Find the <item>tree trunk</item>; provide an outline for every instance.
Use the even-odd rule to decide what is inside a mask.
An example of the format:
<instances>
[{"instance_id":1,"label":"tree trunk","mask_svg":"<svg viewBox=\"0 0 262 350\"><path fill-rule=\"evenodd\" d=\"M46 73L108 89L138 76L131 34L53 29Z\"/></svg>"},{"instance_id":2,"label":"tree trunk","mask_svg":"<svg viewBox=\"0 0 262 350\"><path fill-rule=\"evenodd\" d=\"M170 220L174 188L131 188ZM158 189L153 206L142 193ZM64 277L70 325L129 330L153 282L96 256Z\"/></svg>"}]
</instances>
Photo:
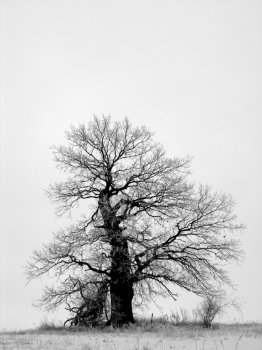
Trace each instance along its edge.
<instances>
[{"instance_id":1,"label":"tree trunk","mask_svg":"<svg viewBox=\"0 0 262 350\"><path fill-rule=\"evenodd\" d=\"M108 238L111 245L111 261L110 286L111 308L111 317L110 322L113 326L118 327L128 323L134 323L134 319L132 309L132 301L134 293L133 290L133 283L131 273L131 266L127 240L123 235L123 229L119 227L121 221L120 217L116 216L117 211L116 206L112 208L107 192L109 188L107 188L100 192L99 201L99 206L104 222L104 227L107 231Z\"/></svg>"},{"instance_id":2,"label":"tree trunk","mask_svg":"<svg viewBox=\"0 0 262 350\"><path fill-rule=\"evenodd\" d=\"M128 323L134 323L134 320L132 308L132 301L134 293L133 290L133 283L131 277L131 271L127 240L123 237L121 232L117 232L119 233L111 240L111 257L112 261L111 270L111 283L110 287L111 305L111 325L118 327Z\"/></svg>"}]
</instances>

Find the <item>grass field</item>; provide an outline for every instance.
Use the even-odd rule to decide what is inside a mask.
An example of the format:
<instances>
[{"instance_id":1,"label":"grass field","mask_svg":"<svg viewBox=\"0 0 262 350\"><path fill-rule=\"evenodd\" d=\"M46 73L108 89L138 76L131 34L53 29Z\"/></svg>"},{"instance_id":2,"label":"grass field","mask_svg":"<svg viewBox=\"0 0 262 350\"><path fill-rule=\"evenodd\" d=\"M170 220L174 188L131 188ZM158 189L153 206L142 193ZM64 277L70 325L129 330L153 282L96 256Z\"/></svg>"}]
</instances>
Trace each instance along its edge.
<instances>
[{"instance_id":1,"label":"grass field","mask_svg":"<svg viewBox=\"0 0 262 350\"><path fill-rule=\"evenodd\" d=\"M4 332L0 333L0 349L9 350L23 349L24 350L34 349L38 350L42 349L49 350L108 350L155 350L159 349L196 350L262 350L262 324L217 325L211 329L205 329L198 325L185 325L176 326L168 324L152 324L148 323L131 326L121 329L113 329L109 327L102 329L69 329L50 327L40 327L39 329L15 332Z\"/></svg>"}]
</instances>

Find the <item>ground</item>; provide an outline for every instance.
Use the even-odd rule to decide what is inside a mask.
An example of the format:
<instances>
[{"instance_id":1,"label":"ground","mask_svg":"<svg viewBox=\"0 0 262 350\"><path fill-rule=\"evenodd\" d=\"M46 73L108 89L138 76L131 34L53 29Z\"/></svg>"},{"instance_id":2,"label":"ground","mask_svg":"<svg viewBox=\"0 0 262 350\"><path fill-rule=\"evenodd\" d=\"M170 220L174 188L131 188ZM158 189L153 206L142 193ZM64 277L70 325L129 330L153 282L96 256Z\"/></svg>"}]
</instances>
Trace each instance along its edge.
<instances>
[{"instance_id":1,"label":"ground","mask_svg":"<svg viewBox=\"0 0 262 350\"><path fill-rule=\"evenodd\" d=\"M219 325L211 329L204 329L198 325L189 325L179 326L146 324L148 325L132 326L122 329L112 329L110 328L89 330L43 329L32 330L16 332L2 332L0 335L0 349L7 350L43 350L107 350L164 350L168 349L187 350L262 350L262 324L255 324Z\"/></svg>"}]
</instances>

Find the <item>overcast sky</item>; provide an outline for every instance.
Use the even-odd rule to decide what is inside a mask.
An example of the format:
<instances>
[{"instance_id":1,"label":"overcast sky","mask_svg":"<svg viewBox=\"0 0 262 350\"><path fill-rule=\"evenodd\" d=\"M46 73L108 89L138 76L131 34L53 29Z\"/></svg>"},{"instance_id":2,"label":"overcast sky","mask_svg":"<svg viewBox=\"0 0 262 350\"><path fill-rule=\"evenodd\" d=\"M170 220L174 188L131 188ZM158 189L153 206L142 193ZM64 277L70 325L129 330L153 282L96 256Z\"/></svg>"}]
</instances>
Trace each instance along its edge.
<instances>
[{"instance_id":1,"label":"overcast sky","mask_svg":"<svg viewBox=\"0 0 262 350\"><path fill-rule=\"evenodd\" d=\"M40 297L44 282L38 281L25 285L24 267L33 250L50 241L52 234L69 220L54 217L55 208L44 195L44 189L59 179L49 146L64 143L64 133L70 125L91 120L93 115L109 114L116 120L127 116L134 125L145 125L155 132L156 139L162 142L170 156L193 155L192 168L194 181L212 185L214 189L231 193L236 201L236 212L240 221L248 227L240 236L246 253L245 262L240 266L228 266L231 276L237 286L236 296L242 299L244 321L262 320L262 257L261 253L262 239L261 225L262 211L262 157L261 153L262 115L262 2L253 0L172 0L106 1L98 0L1 0L1 209L0 328L24 328L38 325L45 316L43 312L32 307L32 301ZM191 308L194 304L183 294L175 307ZM164 304L167 309L175 306L172 302ZM46 317L60 317L61 313Z\"/></svg>"}]
</instances>

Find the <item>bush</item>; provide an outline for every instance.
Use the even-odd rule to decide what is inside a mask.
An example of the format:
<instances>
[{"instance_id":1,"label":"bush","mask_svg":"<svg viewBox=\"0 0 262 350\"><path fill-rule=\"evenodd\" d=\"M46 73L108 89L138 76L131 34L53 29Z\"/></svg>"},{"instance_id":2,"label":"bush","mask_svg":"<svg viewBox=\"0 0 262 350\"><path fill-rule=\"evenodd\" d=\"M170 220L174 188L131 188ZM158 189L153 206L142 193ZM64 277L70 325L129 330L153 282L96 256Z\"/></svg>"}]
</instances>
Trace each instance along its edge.
<instances>
[{"instance_id":1,"label":"bush","mask_svg":"<svg viewBox=\"0 0 262 350\"><path fill-rule=\"evenodd\" d=\"M235 299L229 298L231 297L226 298L224 294L219 295L211 296L206 296L202 302L194 312L197 318L203 323L204 327L209 328L210 328L215 318L215 317L220 316L226 313L227 310L232 307L236 309L237 309L237 311L241 313L241 310L239 302Z\"/></svg>"},{"instance_id":2,"label":"bush","mask_svg":"<svg viewBox=\"0 0 262 350\"><path fill-rule=\"evenodd\" d=\"M183 325L187 324L191 322L190 319L189 315L186 309L182 308L180 308L180 311L173 312L170 316L171 323L175 325Z\"/></svg>"}]
</instances>

